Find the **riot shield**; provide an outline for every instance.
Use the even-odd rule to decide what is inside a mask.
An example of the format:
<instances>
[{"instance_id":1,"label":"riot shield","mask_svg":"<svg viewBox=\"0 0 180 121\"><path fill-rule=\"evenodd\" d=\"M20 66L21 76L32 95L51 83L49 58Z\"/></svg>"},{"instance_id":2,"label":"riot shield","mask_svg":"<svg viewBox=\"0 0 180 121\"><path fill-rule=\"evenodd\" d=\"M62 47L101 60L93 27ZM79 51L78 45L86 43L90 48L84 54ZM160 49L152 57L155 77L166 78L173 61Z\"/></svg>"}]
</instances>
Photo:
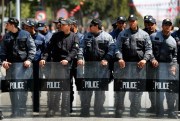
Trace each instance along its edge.
<instances>
[{"instance_id":1,"label":"riot shield","mask_svg":"<svg viewBox=\"0 0 180 121\"><path fill-rule=\"evenodd\" d=\"M140 68L137 67L137 63L135 62L126 62L126 64L125 68L120 68L119 64L117 63L114 64L114 92L115 90L114 103L115 110L114 112L115 117L119 118L120 117L124 117L128 116L135 117L144 117L145 114L144 110L145 106L145 102L143 97L142 96L143 91L145 91L146 83L146 67Z\"/></svg>"},{"instance_id":2,"label":"riot shield","mask_svg":"<svg viewBox=\"0 0 180 121\"><path fill-rule=\"evenodd\" d=\"M147 72L147 90L149 94L146 105L147 109L147 117L160 118L158 117L165 118L178 118L177 112L178 110L178 103L179 95L178 97L179 89L179 70L178 65L173 65L169 63L159 63L159 66L156 68L152 67L152 65L149 65Z\"/></svg>"},{"instance_id":3,"label":"riot shield","mask_svg":"<svg viewBox=\"0 0 180 121\"><path fill-rule=\"evenodd\" d=\"M70 66L68 65L65 66L61 64L58 62L47 62L44 67L40 67L39 71L40 85L41 94L40 101L40 113L41 115L45 115L47 117L52 117L56 115L59 116L63 116L65 115L64 112L69 114L70 112ZM62 105L59 105L60 104Z\"/></svg>"},{"instance_id":4,"label":"riot shield","mask_svg":"<svg viewBox=\"0 0 180 121\"><path fill-rule=\"evenodd\" d=\"M109 108L108 101L108 96L106 96L108 93L104 91L108 91L109 75L110 75L109 72L108 66L103 66L99 63L101 62L94 62L90 61L92 62L85 62L85 65L83 66L79 65L78 67L77 65L77 79L78 83L76 83L78 92L76 92L76 96L75 98L76 104L74 105L75 109L76 110L77 110L75 115L79 115L83 117L87 117L94 116L98 117L101 116L108 116L108 106Z\"/></svg>"},{"instance_id":5,"label":"riot shield","mask_svg":"<svg viewBox=\"0 0 180 121\"><path fill-rule=\"evenodd\" d=\"M2 87L1 102L2 111L5 117L11 117L9 118L20 117L30 117L32 116L33 108L32 99L31 97L32 93L27 91L32 91L33 87L32 86L33 82L33 78L32 71L33 73L32 66L28 68L24 67L23 63L12 63L12 64L9 69L6 70L6 75L4 79L1 83ZM9 93L6 93L7 92Z\"/></svg>"}]
</instances>

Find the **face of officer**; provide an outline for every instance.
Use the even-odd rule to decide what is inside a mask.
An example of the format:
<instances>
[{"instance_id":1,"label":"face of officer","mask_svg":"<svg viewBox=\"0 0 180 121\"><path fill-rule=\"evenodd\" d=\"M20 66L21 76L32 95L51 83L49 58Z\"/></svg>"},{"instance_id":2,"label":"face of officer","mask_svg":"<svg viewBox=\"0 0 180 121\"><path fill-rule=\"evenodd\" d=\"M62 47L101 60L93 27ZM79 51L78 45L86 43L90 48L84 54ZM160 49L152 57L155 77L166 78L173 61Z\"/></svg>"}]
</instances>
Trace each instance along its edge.
<instances>
[{"instance_id":1,"label":"face of officer","mask_svg":"<svg viewBox=\"0 0 180 121\"><path fill-rule=\"evenodd\" d=\"M129 20L129 25L132 30L137 30L138 23L137 20Z\"/></svg>"},{"instance_id":2,"label":"face of officer","mask_svg":"<svg viewBox=\"0 0 180 121\"><path fill-rule=\"evenodd\" d=\"M35 31L33 26L24 25L24 30L28 31L32 36L35 32Z\"/></svg>"},{"instance_id":3,"label":"face of officer","mask_svg":"<svg viewBox=\"0 0 180 121\"><path fill-rule=\"evenodd\" d=\"M92 33L98 33L99 32L98 25L92 24L91 24L89 28L89 31Z\"/></svg>"},{"instance_id":4,"label":"face of officer","mask_svg":"<svg viewBox=\"0 0 180 121\"><path fill-rule=\"evenodd\" d=\"M61 31L61 23L57 22L59 23L55 23L55 26L58 31Z\"/></svg>"},{"instance_id":5,"label":"face of officer","mask_svg":"<svg viewBox=\"0 0 180 121\"><path fill-rule=\"evenodd\" d=\"M148 25L148 30L151 32L155 32L156 30L156 24L152 23L149 22Z\"/></svg>"},{"instance_id":6,"label":"face of officer","mask_svg":"<svg viewBox=\"0 0 180 121\"><path fill-rule=\"evenodd\" d=\"M162 29L163 35L168 36L169 36L172 29L172 24L168 23L167 24L163 24L162 27Z\"/></svg>"},{"instance_id":7,"label":"face of officer","mask_svg":"<svg viewBox=\"0 0 180 121\"><path fill-rule=\"evenodd\" d=\"M71 25L69 24L61 24L61 32L62 30L65 34L69 34L70 33L70 29Z\"/></svg>"},{"instance_id":8,"label":"face of officer","mask_svg":"<svg viewBox=\"0 0 180 121\"><path fill-rule=\"evenodd\" d=\"M40 33L45 34L46 34L49 28L47 27L49 26L44 26L44 29L43 30L39 30Z\"/></svg>"},{"instance_id":9,"label":"face of officer","mask_svg":"<svg viewBox=\"0 0 180 121\"><path fill-rule=\"evenodd\" d=\"M123 21L118 21L117 24L116 24L118 29L120 30L124 30L126 26L126 23Z\"/></svg>"},{"instance_id":10,"label":"face of officer","mask_svg":"<svg viewBox=\"0 0 180 121\"><path fill-rule=\"evenodd\" d=\"M5 28L7 31L11 31L12 32L15 27L14 24L7 22L5 26Z\"/></svg>"}]
</instances>

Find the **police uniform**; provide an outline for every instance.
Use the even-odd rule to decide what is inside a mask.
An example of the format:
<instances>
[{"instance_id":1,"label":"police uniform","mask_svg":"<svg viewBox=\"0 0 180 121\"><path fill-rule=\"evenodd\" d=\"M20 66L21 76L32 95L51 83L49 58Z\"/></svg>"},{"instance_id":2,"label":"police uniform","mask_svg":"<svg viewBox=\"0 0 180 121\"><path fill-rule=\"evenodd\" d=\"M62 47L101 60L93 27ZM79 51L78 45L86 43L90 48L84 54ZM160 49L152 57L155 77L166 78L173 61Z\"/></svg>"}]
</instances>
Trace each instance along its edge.
<instances>
[{"instance_id":1,"label":"police uniform","mask_svg":"<svg viewBox=\"0 0 180 121\"><path fill-rule=\"evenodd\" d=\"M148 29L146 25L147 24L148 24L150 18L154 18L150 15L146 15L145 17L144 15L144 24L145 28L143 30L147 32L147 34L149 30Z\"/></svg>"},{"instance_id":2,"label":"police uniform","mask_svg":"<svg viewBox=\"0 0 180 121\"><path fill-rule=\"evenodd\" d=\"M125 95L125 92L115 92L114 97L115 98L114 105L115 108L118 109L122 108L124 111L124 97L121 96ZM113 37L113 38L116 43L116 41L117 39L120 32L121 32L125 29L124 27L121 31L117 26L116 28L116 29L109 34ZM119 16L116 20L116 26L117 24L117 22L122 22L124 24L126 22L126 18L123 16ZM110 66L111 73L113 71L115 59L114 57L114 61L113 59L112 63L109 64ZM116 117L120 117L118 111L120 110L116 110L115 115ZM113 74L111 74L111 79L112 77L111 81L113 78Z\"/></svg>"},{"instance_id":3,"label":"police uniform","mask_svg":"<svg viewBox=\"0 0 180 121\"><path fill-rule=\"evenodd\" d=\"M168 36L163 35L162 31L161 31L154 33L150 36L152 41L153 47L153 52L155 59L159 62L169 63L171 67L172 66L177 67L177 48L175 39L170 35ZM176 96L177 96L176 93L164 92L156 92L156 115L159 117L163 117L164 115L164 108L163 104L164 98L164 93L166 93L167 102L168 108L168 117L171 118L176 118L176 115L174 115L174 111L175 107L174 107ZM164 19L162 24L164 25L167 24L171 24L172 26L172 22L168 19ZM169 67L166 67L167 70L169 70Z\"/></svg>"},{"instance_id":4,"label":"police uniform","mask_svg":"<svg viewBox=\"0 0 180 121\"><path fill-rule=\"evenodd\" d=\"M100 30L100 32L95 34L88 32L84 37L81 43L80 44L80 48L78 54L78 60L91 61L95 61L100 62L98 61L105 60L110 61L114 53L115 46L114 43L113 39L110 34L109 34L106 32L101 30L102 25L100 20L98 19L93 19L91 22L91 24L98 25L98 27ZM86 117L90 116L90 104L93 91L82 91L84 92L80 93L81 107L81 112L80 116ZM105 99L105 92L103 91L95 91L94 111L95 116L100 116L104 109L103 106Z\"/></svg>"},{"instance_id":5,"label":"police uniform","mask_svg":"<svg viewBox=\"0 0 180 121\"><path fill-rule=\"evenodd\" d=\"M11 23L12 23L16 26L18 30L16 33L9 32L4 35L2 42L2 47L4 51L2 52L1 53L3 62L4 61L11 62L11 63L18 62L23 62L27 60L31 62L32 62L35 56L36 50L35 44L34 41L31 36L27 31L22 30L17 27L18 26L19 22L16 18L9 18L8 22ZM10 92L10 95L12 107L12 117L21 116L25 116L26 114L26 106L27 96L27 92ZM16 103L14 102L18 102L18 104ZM14 77L17 78L19 77Z\"/></svg>"},{"instance_id":6,"label":"police uniform","mask_svg":"<svg viewBox=\"0 0 180 121\"><path fill-rule=\"evenodd\" d=\"M171 35L176 41L177 45L177 61L179 65L180 63L180 29L176 30L178 31L174 31ZM178 97L177 95L176 103L177 101L176 106L176 110L178 107L178 101L180 105L179 99L180 95L180 92ZM180 21L179 19L179 23L180 25ZM179 109L180 111L180 106ZM180 71L178 72L180 73ZM179 74L179 75L180 75L180 74Z\"/></svg>"},{"instance_id":7,"label":"police uniform","mask_svg":"<svg viewBox=\"0 0 180 121\"><path fill-rule=\"evenodd\" d=\"M110 34L113 38L114 40L115 38L115 42L120 32L124 30L124 27L123 30L121 30L117 27L115 28L117 29L113 29L115 30L110 33ZM126 22L126 18L123 16L119 16L116 20L116 26L117 26L117 22L120 22L125 23Z\"/></svg>"},{"instance_id":8,"label":"police uniform","mask_svg":"<svg viewBox=\"0 0 180 121\"><path fill-rule=\"evenodd\" d=\"M48 56L49 53L51 52L52 61L55 62L59 62L66 59L71 66L73 60L77 55L77 54L79 47L79 41L78 37L75 33L71 32L68 35L64 34L64 32L60 31L61 32L54 33L52 37L48 43L44 53L41 59L43 60L47 60ZM59 103L61 92L50 91L52 92L48 92L48 111L46 115L47 117L52 116L54 116L55 112L57 112L59 109ZM69 116L70 108L70 95L69 91L63 91L62 94L61 112L61 115L64 116ZM65 23L66 24L70 24L70 21L68 20L62 20L61 22ZM70 84L70 81L69 82Z\"/></svg>"},{"instance_id":9,"label":"police uniform","mask_svg":"<svg viewBox=\"0 0 180 121\"><path fill-rule=\"evenodd\" d=\"M47 44L52 36L52 33L48 30L45 31L47 32L43 31L46 26L47 26L45 22L38 22L37 25L37 30L39 30L41 34L42 34L46 37L45 38Z\"/></svg>"},{"instance_id":10,"label":"police uniform","mask_svg":"<svg viewBox=\"0 0 180 121\"><path fill-rule=\"evenodd\" d=\"M147 112L152 113L156 112L155 111L156 105L155 106L156 102L155 92L148 92L149 94L149 98L151 103L151 107L147 109ZM147 70L146 74L147 72L147 77L145 78L150 79L152 79L152 77L155 77L156 73L157 72L152 72L152 68L154 68L150 62L149 60L147 63L146 70ZM152 23L153 25L156 24L156 18L155 20L152 16L148 17L150 16L145 16L144 18L147 23ZM153 31L148 28L149 29L145 32L149 32L148 33L150 36L153 32L154 33L158 31L156 30ZM150 90L152 90L151 88Z\"/></svg>"},{"instance_id":11,"label":"police uniform","mask_svg":"<svg viewBox=\"0 0 180 121\"><path fill-rule=\"evenodd\" d=\"M33 103L34 111L38 112L39 110L39 96L40 98L39 91L39 62L41 58L41 54L44 52L46 43L45 37L41 34L39 32L35 31L36 28L35 28L37 24L35 20L27 19L28 20L24 22L24 26L25 25L29 27L34 27L34 31L33 33L32 31L31 35L34 40L36 47L36 52L33 62L33 75L35 82L34 80L35 84L34 82L33 100ZM25 28L26 30L26 27Z\"/></svg>"},{"instance_id":12,"label":"police uniform","mask_svg":"<svg viewBox=\"0 0 180 121\"><path fill-rule=\"evenodd\" d=\"M72 104L74 100L74 96L73 85L73 76L75 80L75 84L78 90L79 86L80 81L77 79L76 74L77 76L77 57L75 57L73 61L72 68L70 73L71 83L71 111L72 113L72 108L73 104ZM75 32L73 27L71 27L71 31L75 33L75 35L76 33L79 39L79 43L81 43L84 36L82 33L78 32L78 29L77 32ZM78 24L78 21L73 18L69 19L71 20L71 24L75 26L79 25Z\"/></svg>"},{"instance_id":13,"label":"police uniform","mask_svg":"<svg viewBox=\"0 0 180 121\"><path fill-rule=\"evenodd\" d=\"M118 38L116 43L118 48L118 51L115 52L116 56L119 60L122 59L126 62L138 62L142 60L144 60L148 61L152 55L152 44L149 35L144 31L137 26L137 30L133 30L130 28L126 29L119 34ZM141 107L141 101L142 93L144 92L130 92L130 103L131 101L130 109L130 116L135 117L137 117ZM120 116L121 116L124 109L124 105L123 107L125 93L123 93L122 92L121 97L117 98L123 98L117 102L120 103L119 107L116 107L116 113L120 114ZM130 22L131 20L136 21L137 19L138 18L134 15L130 15L128 19Z\"/></svg>"}]
</instances>

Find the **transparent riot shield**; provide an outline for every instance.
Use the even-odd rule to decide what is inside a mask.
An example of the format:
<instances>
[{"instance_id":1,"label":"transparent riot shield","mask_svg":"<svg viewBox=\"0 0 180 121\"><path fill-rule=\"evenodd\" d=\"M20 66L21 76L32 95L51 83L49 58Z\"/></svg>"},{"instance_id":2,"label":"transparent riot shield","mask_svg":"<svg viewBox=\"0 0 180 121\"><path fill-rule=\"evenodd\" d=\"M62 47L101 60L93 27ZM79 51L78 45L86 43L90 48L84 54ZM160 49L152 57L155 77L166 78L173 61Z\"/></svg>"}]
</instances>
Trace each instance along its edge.
<instances>
[{"instance_id":1,"label":"transparent riot shield","mask_svg":"<svg viewBox=\"0 0 180 121\"><path fill-rule=\"evenodd\" d=\"M117 63L114 64L114 89L115 93L114 100L114 115L116 118L125 117L144 117L145 113L144 110L145 106L145 102L143 97L142 96L142 95L146 88L146 82L145 84L146 74L146 67L140 68L137 67L137 63L135 62L126 62L126 64L125 68L120 68L119 64Z\"/></svg>"},{"instance_id":2,"label":"transparent riot shield","mask_svg":"<svg viewBox=\"0 0 180 121\"><path fill-rule=\"evenodd\" d=\"M9 66L11 67L5 71L4 69L0 70L4 72L1 72L6 74L4 79L1 82L2 89L1 100L1 108L3 113L6 118L8 117L12 118L17 117L31 117L32 115L33 110L32 95L31 97L32 93L29 91L32 91L33 87L32 86L33 82L33 78L32 71L33 73L32 66L28 68L24 67L23 63L11 63L13 64Z\"/></svg>"},{"instance_id":3,"label":"transparent riot shield","mask_svg":"<svg viewBox=\"0 0 180 121\"><path fill-rule=\"evenodd\" d=\"M70 66L68 65L65 66L61 64L58 62L47 62L44 67L40 67L39 71L40 85L41 94L40 101L40 113L42 116L49 117L60 116L58 117L65 116L69 116L70 114L70 73Z\"/></svg>"},{"instance_id":4,"label":"transparent riot shield","mask_svg":"<svg viewBox=\"0 0 180 121\"><path fill-rule=\"evenodd\" d=\"M109 71L108 66L103 66L99 63L101 62L85 62L85 65L83 66L77 66L77 80L75 80L79 82L76 82L78 92L76 92L76 96L75 101L76 99L76 104L74 105L76 112L76 114L75 115L83 117L87 117L94 116L98 117L103 116L109 116L108 113L108 107L109 107L108 103L108 98L107 94L109 94L105 91L108 91Z\"/></svg>"},{"instance_id":5,"label":"transparent riot shield","mask_svg":"<svg viewBox=\"0 0 180 121\"><path fill-rule=\"evenodd\" d=\"M146 105L147 109L147 117L158 118L178 118L178 113L177 113L179 105L178 106L179 102L178 100L179 98L178 92L179 94L179 66L177 65L173 65L169 63L159 63L159 67L155 68L150 65L149 65L147 73L147 90L149 94Z\"/></svg>"}]
</instances>

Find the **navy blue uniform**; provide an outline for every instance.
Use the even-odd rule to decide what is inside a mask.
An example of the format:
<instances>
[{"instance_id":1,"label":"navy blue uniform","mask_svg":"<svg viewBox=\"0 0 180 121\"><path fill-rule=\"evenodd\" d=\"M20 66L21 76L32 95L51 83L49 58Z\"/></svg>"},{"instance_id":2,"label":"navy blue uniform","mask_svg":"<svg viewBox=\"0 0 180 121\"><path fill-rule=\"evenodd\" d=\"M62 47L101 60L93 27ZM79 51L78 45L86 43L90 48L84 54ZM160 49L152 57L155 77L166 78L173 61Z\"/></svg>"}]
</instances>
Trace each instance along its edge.
<instances>
[{"instance_id":1,"label":"navy blue uniform","mask_svg":"<svg viewBox=\"0 0 180 121\"><path fill-rule=\"evenodd\" d=\"M105 60L110 61L113 56L115 48L114 40L113 39L110 34L107 33L103 31L100 31L96 36L91 33L90 32L85 35L81 43L80 44L80 48L78 54L78 60L80 60L84 59L86 63L86 61L95 61L100 62L101 60ZM80 93L81 107L81 116L89 116L90 114L89 112L90 108L90 104L93 91L82 91L84 92ZM104 110L103 106L105 99L105 92L103 91L95 91L95 95L94 110L95 116L101 116L102 111Z\"/></svg>"},{"instance_id":2,"label":"navy blue uniform","mask_svg":"<svg viewBox=\"0 0 180 121\"><path fill-rule=\"evenodd\" d=\"M55 62L59 62L63 60L67 60L70 65L72 65L72 62L77 55L77 53L79 49L79 39L77 35L75 33L71 32L68 34L67 35L62 32L56 32L58 33L54 33L52 37L48 43L44 53L41 59L46 60L47 60L49 53L51 53L52 61ZM50 91L52 92L48 92L48 107L49 109L46 115L49 116L54 115L59 109L59 102L61 94L61 92L60 92ZM68 91L64 91L62 94L61 112L61 115L69 115L70 109L69 110L70 104L70 94ZM53 113L53 114L51 113L52 111Z\"/></svg>"},{"instance_id":3,"label":"navy blue uniform","mask_svg":"<svg viewBox=\"0 0 180 121\"><path fill-rule=\"evenodd\" d=\"M117 58L119 59L123 59L126 62L138 62L142 60L146 60L147 61L151 58L152 54L152 44L149 36L146 32L139 28L135 31L133 31L129 28L130 29L126 29L119 34L117 41L117 47L118 47L115 53ZM141 106L141 101L142 93L144 92L130 92L130 99L131 103L130 108L130 116L135 117L137 116L140 110ZM125 92L120 92L123 93L118 95L121 97L116 97L118 102L115 102L115 104L119 103L120 104L116 107L116 111L121 111L117 114L122 114L122 113L124 109L124 100Z\"/></svg>"},{"instance_id":4,"label":"navy blue uniform","mask_svg":"<svg viewBox=\"0 0 180 121\"><path fill-rule=\"evenodd\" d=\"M153 52L155 59L159 62L167 63L168 66L166 67L162 67L166 70L169 71L171 67L173 67L177 68L177 48L175 39L170 35L168 36L164 36L162 32L163 31L159 31L159 32L154 33L150 36L152 41L153 47ZM177 96L175 93L163 92L157 92L156 95L156 115L161 117L164 116L164 108L163 104L164 98L164 93L166 93L167 102L168 108L168 116L170 117L174 116L173 111L175 110L174 103L175 105L175 100ZM172 76L171 72L170 73Z\"/></svg>"},{"instance_id":5,"label":"navy blue uniform","mask_svg":"<svg viewBox=\"0 0 180 121\"><path fill-rule=\"evenodd\" d=\"M18 31L17 33L13 33L9 32L4 36L1 45L1 47L3 51L1 51L1 58L3 61L7 60L7 61L12 63L17 62L23 62L27 60L30 60L28 61L32 62L35 56L36 50L36 49L34 41L29 33L26 31L18 29ZM10 92L10 95L12 107L12 115L10 116L25 116L26 112L26 108L27 94L28 96L27 92ZM17 77L16 77L14 78L19 78ZM18 104L16 103L17 101L18 103Z\"/></svg>"}]
</instances>

